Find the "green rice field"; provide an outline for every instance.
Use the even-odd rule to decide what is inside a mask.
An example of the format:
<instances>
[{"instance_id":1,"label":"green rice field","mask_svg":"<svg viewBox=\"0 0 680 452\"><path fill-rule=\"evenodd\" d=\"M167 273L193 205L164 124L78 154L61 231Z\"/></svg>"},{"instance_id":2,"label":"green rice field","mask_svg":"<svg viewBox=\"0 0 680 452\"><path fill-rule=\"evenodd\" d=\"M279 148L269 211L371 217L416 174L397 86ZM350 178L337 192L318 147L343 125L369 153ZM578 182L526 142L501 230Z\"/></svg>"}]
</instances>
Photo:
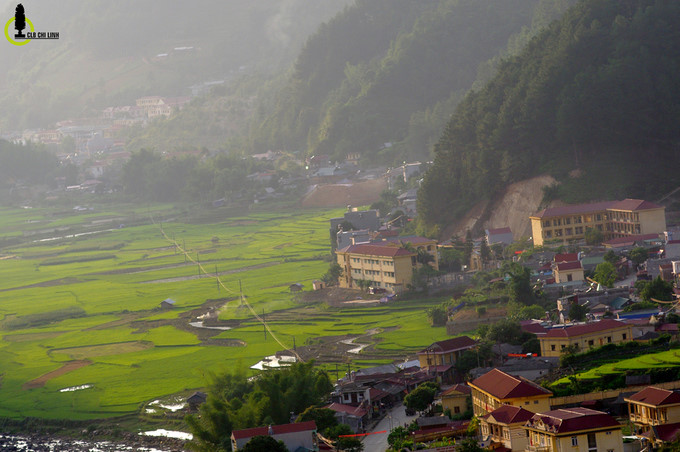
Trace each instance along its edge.
<instances>
[{"instance_id":1,"label":"green rice field","mask_svg":"<svg viewBox=\"0 0 680 452\"><path fill-rule=\"evenodd\" d=\"M103 418L139 412L147 401L203 387L206 372L249 368L264 357L286 348L312 346L348 335L361 336L356 343L372 343L371 352L339 357L336 361L356 367L379 364L403 358L434 341L446 338L445 328L430 328L425 310L442 299L400 300L381 306L355 305L339 308L320 302L303 302L300 295L290 293L289 284L302 283L306 292L328 268L329 240L328 219L342 214L337 210L318 210L238 213L217 209L198 216L171 206L161 205L134 209L122 205L107 211L96 210L77 212L48 209L0 209L0 417L24 417L84 419ZM192 327L188 323L211 308L219 310L220 324L232 326L231 330L208 330ZM255 313L265 314L270 331L265 338L262 324L240 300L240 287ZM169 298L175 301L174 309L161 310L160 302ZM320 364L334 370L333 361L319 357Z\"/></svg>"}]
</instances>

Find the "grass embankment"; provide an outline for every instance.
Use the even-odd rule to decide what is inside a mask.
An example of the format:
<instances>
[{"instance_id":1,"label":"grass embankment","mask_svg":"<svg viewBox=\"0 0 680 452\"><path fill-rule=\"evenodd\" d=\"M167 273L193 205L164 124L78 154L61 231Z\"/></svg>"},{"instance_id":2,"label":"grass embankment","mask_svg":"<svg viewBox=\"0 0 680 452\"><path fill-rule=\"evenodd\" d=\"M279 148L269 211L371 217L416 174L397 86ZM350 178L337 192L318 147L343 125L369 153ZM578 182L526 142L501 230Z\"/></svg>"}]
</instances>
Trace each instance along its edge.
<instances>
[{"instance_id":1,"label":"grass embankment","mask_svg":"<svg viewBox=\"0 0 680 452\"><path fill-rule=\"evenodd\" d=\"M248 367L283 348L268 335L265 341L262 326L248 309L238 307L239 286L258 314L265 310L269 326L285 346L312 346L332 336L364 336L369 329L378 334L361 338L356 342L377 341L369 353L352 357L352 367L384 363L446 337L445 328L430 328L425 309L443 300L402 300L386 306L329 308L326 304L301 305L288 289L290 283L303 283L306 291L328 269L328 218L339 215L340 211L258 212L206 224L205 218L218 218L219 208L201 220L161 205L134 211L86 212L77 214L40 209L0 209L0 243L14 243L0 250L0 359L0 418L96 419L138 412L145 402L170 394L184 393L203 386L205 372ZM219 318L234 329L209 333L187 325L196 314L207 312L208 306L222 306ZM162 235L160 224L146 224L152 209L156 218L166 218L161 229L204 267L202 271ZM41 242L31 240L63 236L81 231L98 233ZM168 297L177 302L172 311L159 311L160 302ZM61 391L87 384L89 389ZM222 288L211 275L220 274Z\"/></svg>"}]
</instances>

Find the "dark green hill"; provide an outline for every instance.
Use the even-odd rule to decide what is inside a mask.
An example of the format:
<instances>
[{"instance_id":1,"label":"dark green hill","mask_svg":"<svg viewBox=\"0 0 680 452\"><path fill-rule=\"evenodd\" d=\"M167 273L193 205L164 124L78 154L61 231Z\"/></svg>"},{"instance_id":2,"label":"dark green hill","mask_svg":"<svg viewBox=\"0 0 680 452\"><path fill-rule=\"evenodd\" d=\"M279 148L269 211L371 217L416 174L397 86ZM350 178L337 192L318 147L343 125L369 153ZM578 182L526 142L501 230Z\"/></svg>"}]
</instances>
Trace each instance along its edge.
<instances>
[{"instance_id":1,"label":"dark green hill","mask_svg":"<svg viewBox=\"0 0 680 452\"><path fill-rule=\"evenodd\" d=\"M493 59L519 42L527 41L529 36L563 11L571 2L567 0L446 0L415 2L396 0L359 0L323 27L310 39L298 58L292 75L274 103L273 112L262 114L251 136L251 147L256 150L280 148L330 154L340 160L350 151L361 151L371 160L390 163L408 158L429 158L429 143L435 140L456 104L478 79L485 79L493 70ZM390 150L378 154L380 147L387 142L396 143Z\"/></svg>"},{"instance_id":2,"label":"dark green hill","mask_svg":"<svg viewBox=\"0 0 680 452\"><path fill-rule=\"evenodd\" d=\"M443 225L458 217L476 201L491 197L509 183L548 171L564 183L552 193L572 202L626 196L650 199L680 184L680 127L680 80L677 76L680 65L680 3L651 0L586 0L579 3L532 41L519 56L507 59L500 67L497 75L482 89L468 95L458 107L435 148L435 163L428 172L419 193L419 213L425 225ZM572 179L566 174L578 168L586 175Z\"/></svg>"}]
</instances>

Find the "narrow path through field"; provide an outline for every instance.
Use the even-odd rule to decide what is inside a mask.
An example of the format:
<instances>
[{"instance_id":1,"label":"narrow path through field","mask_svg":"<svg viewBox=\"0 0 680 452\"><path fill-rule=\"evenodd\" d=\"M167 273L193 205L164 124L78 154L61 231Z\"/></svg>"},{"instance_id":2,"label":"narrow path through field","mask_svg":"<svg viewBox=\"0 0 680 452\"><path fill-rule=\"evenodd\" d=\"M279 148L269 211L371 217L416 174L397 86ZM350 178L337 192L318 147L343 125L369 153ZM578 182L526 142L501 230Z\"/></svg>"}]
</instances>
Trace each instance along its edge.
<instances>
[{"instance_id":1,"label":"narrow path through field","mask_svg":"<svg viewBox=\"0 0 680 452\"><path fill-rule=\"evenodd\" d=\"M22 388L26 390L43 387L47 381L88 365L92 364L92 362L88 360L74 360L66 363L60 368L42 375L39 377L24 384Z\"/></svg>"}]
</instances>

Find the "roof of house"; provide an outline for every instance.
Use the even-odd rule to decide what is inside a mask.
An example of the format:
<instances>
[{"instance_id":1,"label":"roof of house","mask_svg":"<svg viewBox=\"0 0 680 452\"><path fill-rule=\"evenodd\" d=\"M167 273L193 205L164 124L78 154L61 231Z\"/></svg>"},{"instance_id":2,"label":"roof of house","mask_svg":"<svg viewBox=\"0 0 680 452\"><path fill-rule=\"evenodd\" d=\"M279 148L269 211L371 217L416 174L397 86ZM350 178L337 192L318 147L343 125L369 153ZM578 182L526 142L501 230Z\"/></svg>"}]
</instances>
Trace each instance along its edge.
<instances>
[{"instance_id":1,"label":"roof of house","mask_svg":"<svg viewBox=\"0 0 680 452\"><path fill-rule=\"evenodd\" d=\"M526 425L527 427L540 429L557 434L561 434L594 429L610 427L621 427L615 418L608 414L603 412L581 407L575 408L559 409L533 415Z\"/></svg>"},{"instance_id":2,"label":"roof of house","mask_svg":"<svg viewBox=\"0 0 680 452\"><path fill-rule=\"evenodd\" d=\"M494 235L512 233L511 228L509 227L502 227L504 228L487 229L486 231L487 235Z\"/></svg>"},{"instance_id":3,"label":"roof of house","mask_svg":"<svg viewBox=\"0 0 680 452\"><path fill-rule=\"evenodd\" d=\"M585 204L570 205L559 207L548 208L540 211L532 216L539 218L583 214L592 213L605 210L615 203L615 201L604 201L606 202L601 202Z\"/></svg>"},{"instance_id":4,"label":"roof of house","mask_svg":"<svg viewBox=\"0 0 680 452\"><path fill-rule=\"evenodd\" d=\"M552 328L546 333L545 337L573 337L596 332L619 328L628 326L625 323L611 319L604 319L599 321L563 327Z\"/></svg>"},{"instance_id":5,"label":"roof of house","mask_svg":"<svg viewBox=\"0 0 680 452\"><path fill-rule=\"evenodd\" d=\"M520 326L523 331L534 334L539 335L543 335L547 333L548 329L543 326L540 322L536 322L531 320L525 321L520 321Z\"/></svg>"},{"instance_id":6,"label":"roof of house","mask_svg":"<svg viewBox=\"0 0 680 452\"><path fill-rule=\"evenodd\" d=\"M299 432L316 430L316 426L315 421L307 421L305 422L293 423L289 424L273 425L266 427L259 427L232 431L232 436L236 439L250 438L256 436L265 436L269 435L269 430L271 427L272 434L276 435Z\"/></svg>"},{"instance_id":7,"label":"roof of house","mask_svg":"<svg viewBox=\"0 0 680 452\"><path fill-rule=\"evenodd\" d=\"M556 269L559 271L565 271L569 270L582 269L582 266L580 261L577 261L573 262L561 262L556 265Z\"/></svg>"},{"instance_id":8,"label":"roof of house","mask_svg":"<svg viewBox=\"0 0 680 452\"><path fill-rule=\"evenodd\" d=\"M552 392L526 379L512 376L497 369L494 369L489 372L479 377L469 384L499 399L540 396L543 395L551 395Z\"/></svg>"},{"instance_id":9,"label":"roof of house","mask_svg":"<svg viewBox=\"0 0 680 452\"><path fill-rule=\"evenodd\" d=\"M676 404L680 403L680 394L673 391L650 386L630 396L626 400L637 402L649 405L658 406Z\"/></svg>"},{"instance_id":10,"label":"roof of house","mask_svg":"<svg viewBox=\"0 0 680 452\"><path fill-rule=\"evenodd\" d=\"M389 257L406 256L411 256L416 254L416 253L399 246L392 244L376 244L358 244L349 246L337 251L341 253L346 253L368 255Z\"/></svg>"},{"instance_id":11,"label":"roof of house","mask_svg":"<svg viewBox=\"0 0 680 452\"><path fill-rule=\"evenodd\" d=\"M558 263L563 262L574 262L579 261L579 258L578 253L559 253L554 256L554 262Z\"/></svg>"},{"instance_id":12,"label":"roof of house","mask_svg":"<svg viewBox=\"0 0 680 452\"><path fill-rule=\"evenodd\" d=\"M677 440L680 436L680 423L671 423L667 424L664 424L651 427L653 432L657 440L663 441L665 443L671 443ZM644 435L645 436L649 436L649 432Z\"/></svg>"},{"instance_id":13,"label":"roof of house","mask_svg":"<svg viewBox=\"0 0 680 452\"><path fill-rule=\"evenodd\" d=\"M534 414L534 413L523 408L509 405L503 405L492 412L482 417L487 421L491 418L499 423L510 424L528 421Z\"/></svg>"},{"instance_id":14,"label":"roof of house","mask_svg":"<svg viewBox=\"0 0 680 452\"><path fill-rule=\"evenodd\" d=\"M446 353L469 349L475 346L477 342L467 336L460 336L451 339L435 342L425 349L418 352L418 354L437 353Z\"/></svg>"},{"instance_id":15,"label":"roof of house","mask_svg":"<svg viewBox=\"0 0 680 452\"><path fill-rule=\"evenodd\" d=\"M166 298L168 299L163 300L163 302L173 305L176 304L176 301L170 298Z\"/></svg>"},{"instance_id":16,"label":"roof of house","mask_svg":"<svg viewBox=\"0 0 680 452\"><path fill-rule=\"evenodd\" d=\"M336 403L335 402L325 407L339 413L345 413L348 415L359 417L362 417L368 414L367 410L361 407L357 407Z\"/></svg>"},{"instance_id":17,"label":"roof of house","mask_svg":"<svg viewBox=\"0 0 680 452\"><path fill-rule=\"evenodd\" d=\"M639 199L632 199L628 198L621 201L617 201L608 209L615 210L638 211L645 210L649 210L654 209L663 208L663 206L647 201Z\"/></svg>"},{"instance_id":18,"label":"roof of house","mask_svg":"<svg viewBox=\"0 0 680 452\"><path fill-rule=\"evenodd\" d=\"M437 242L434 240L429 238L417 236L397 236L399 237L389 238L385 239L383 242L387 244L404 244L409 243L415 245L426 243Z\"/></svg>"},{"instance_id":19,"label":"roof of house","mask_svg":"<svg viewBox=\"0 0 680 452\"><path fill-rule=\"evenodd\" d=\"M471 389L469 386L462 384L457 384L453 386L442 392L441 396L456 395L462 394L467 395L471 394Z\"/></svg>"}]
</instances>

